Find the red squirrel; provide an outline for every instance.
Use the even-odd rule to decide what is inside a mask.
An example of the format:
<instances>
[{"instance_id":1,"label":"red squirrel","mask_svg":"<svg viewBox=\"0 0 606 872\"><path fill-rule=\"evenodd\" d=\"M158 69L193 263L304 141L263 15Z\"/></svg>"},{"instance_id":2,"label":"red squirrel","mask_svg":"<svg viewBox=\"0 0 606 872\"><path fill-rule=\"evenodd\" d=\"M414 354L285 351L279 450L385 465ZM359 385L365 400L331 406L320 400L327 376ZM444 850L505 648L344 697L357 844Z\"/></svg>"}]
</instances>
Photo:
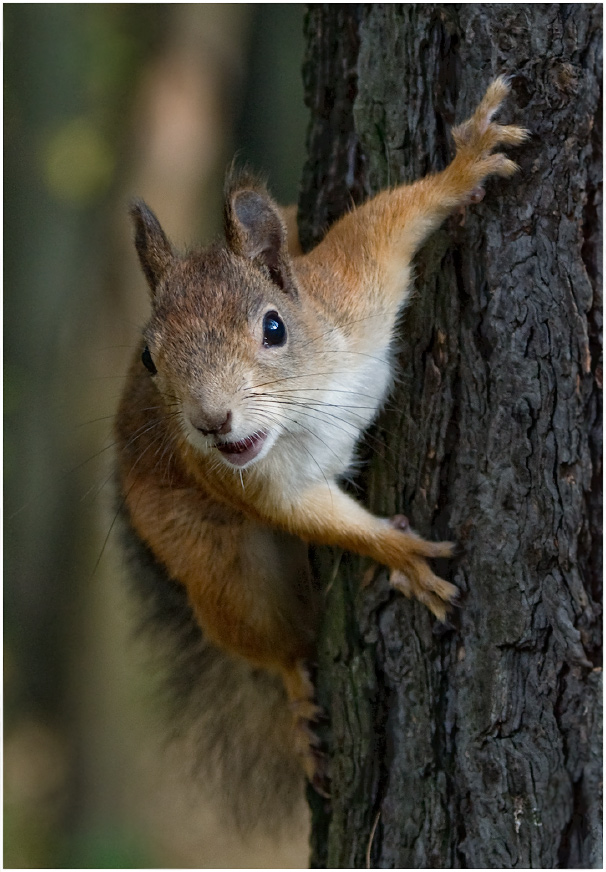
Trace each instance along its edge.
<instances>
[{"instance_id":1,"label":"red squirrel","mask_svg":"<svg viewBox=\"0 0 606 872\"><path fill-rule=\"evenodd\" d=\"M307 559L307 543L332 545L364 555L390 568L393 587L417 598L442 622L458 590L434 574L428 560L452 555L452 543L426 541L398 521L376 517L342 490L337 482L353 462L357 440L382 407L393 379L392 346L396 322L410 292L412 258L427 237L453 210L481 199L487 176L510 176L518 166L495 148L521 144L528 133L519 127L498 125L491 120L510 88L503 78L495 79L471 118L452 130L457 154L445 170L381 193L337 221L314 249L303 255L283 213L262 184L246 173L228 175L224 209L225 242L183 256L175 251L151 210L140 200L132 206L136 249L151 292L152 313L130 371L116 420L119 492L124 516L147 561L177 591L202 655L199 675L190 667L185 681L206 683L202 660L211 656L215 676L204 705L233 706L232 723L251 718L261 735L256 739L250 726L243 751L231 746L223 756L249 754L241 769L255 770L257 783L265 781L258 750L271 731L282 755L280 766L298 780L300 772L323 790L322 758L309 725L318 713L306 664L314 655L318 607ZM261 682L281 716L257 715L242 682L228 681L225 664Z\"/></svg>"}]
</instances>

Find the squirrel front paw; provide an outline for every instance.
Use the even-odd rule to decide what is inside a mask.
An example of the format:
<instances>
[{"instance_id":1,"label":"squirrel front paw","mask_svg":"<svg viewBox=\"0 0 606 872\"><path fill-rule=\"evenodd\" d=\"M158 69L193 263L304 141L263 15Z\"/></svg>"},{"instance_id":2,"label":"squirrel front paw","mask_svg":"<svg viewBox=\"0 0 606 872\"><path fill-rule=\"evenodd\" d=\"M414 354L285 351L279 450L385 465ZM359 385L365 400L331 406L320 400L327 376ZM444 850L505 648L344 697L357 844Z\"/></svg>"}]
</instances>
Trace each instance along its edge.
<instances>
[{"instance_id":1,"label":"squirrel front paw","mask_svg":"<svg viewBox=\"0 0 606 872\"><path fill-rule=\"evenodd\" d=\"M406 570L392 569L390 575L390 585L408 598L414 597L429 608L439 621L444 622L449 608L457 604L460 596L458 588L454 585L433 574L424 557L409 558L409 566ZM449 542L430 543L420 539L434 554L430 556L452 556L455 549L454 544ZM410 532L410 524L408 518L403 515L396 515L391 518L391 525L396 529Z\"/></svg>"},{"instance_id":2,"label":"squirrel front paw","mask_svg":"<svg viewBox=\"0 0 606 872\"><path fill-rule=\"evenodd\" d=\"M521 144L528 138L529 133L526 129L512 125L498 125L491 120L510 91L510 86L505 78L500 76L491 83L478 107L470 118L451 130L457 151L456 161L464 165L469 176L470 202L478 202L482 195L482 181L490 175L511 176L518 168L517 164L500 152L492 153L497 146L513 146Z\"/></svg>"},{"instance_id":3,"label":"squirrel front paw","mask_svg":"<svg viewBox=\"0 0 606 872\"><path fill-rule=\"evenodd\" d=\"M422 603L443 623L450 608L458 604L460 594L457 587L432 572L424 557L412 556L407 559L408 566L404 569L392 569L388 579L391 586L409 598L414 597ZM455 547L452 542L426 542L422 539L423 543L429 546L434 546L434 557L452 557ZM396 527L401 530L401 515L396 515L393 521L397 520Z\"/></svg>"},{"instance_id":4,"label":"squirrel front paw","mask_svg":"<svg viewBox=\"0 0 606 872\"><path fill-rule=\"evenodd\" d=\"M406 572L398 570L392 570L390 574L390 582L391 586L409 598L414 597L427 606L440 622L444 623L450 608L458 604L460 593L456 586L442 579L434 574L424 560L421 559L416 567Z\"/></svg>"},{"instance_id":5,"label":"squirrel front paw","mask_svg":"<svg viewBox=\"0 0 606 872\"><path fill-rule=\"evenodd\" d=\"M390 569L390 585L409 598L414 597L430 609L440 622L444 622L450 608L458 604L459 592L457 587L434 574L427 562L428 559L452 557L456 550L455 544L451 542L430 542L417 535L411 530L408 518L403 515L394 515L388 522L388 527L399 532L397 536L392 533L384 539L385 551L385 563ZM373 572L364 581L364 585L371 582Z\"/></svg>"}]
</instances>

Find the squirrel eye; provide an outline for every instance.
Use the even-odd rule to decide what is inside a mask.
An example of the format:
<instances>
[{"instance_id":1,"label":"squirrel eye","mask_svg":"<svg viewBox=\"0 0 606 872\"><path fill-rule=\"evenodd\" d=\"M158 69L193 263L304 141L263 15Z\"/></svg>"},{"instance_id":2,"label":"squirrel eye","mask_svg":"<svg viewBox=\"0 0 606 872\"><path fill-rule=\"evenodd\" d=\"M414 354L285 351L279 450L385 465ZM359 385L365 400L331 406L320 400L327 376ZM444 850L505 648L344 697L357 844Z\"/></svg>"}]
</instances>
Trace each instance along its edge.
<instances>
[{"instance_id":1,"label":"squirrel eye","mask_svg":"<svg viewBox=\"0 0 606 872\"><path fill-rule=\"evenodd\" d=\"M276 311L271 311L265 314L263 324L263 344L265 347L280 346L284 344L286 340L286 326Z\"/></svg>"},{"instance_id":2,"label":"squirrel eye","mask_svg":"<svg viewBox=\"0 0 606 872\"><path fill-rule=\"evenodd\" d=\"M149 346L145 346L141 356L142 361L147 370L153 375L157 374L157 370L148 347Z\"/></svg>"}]
</instances>

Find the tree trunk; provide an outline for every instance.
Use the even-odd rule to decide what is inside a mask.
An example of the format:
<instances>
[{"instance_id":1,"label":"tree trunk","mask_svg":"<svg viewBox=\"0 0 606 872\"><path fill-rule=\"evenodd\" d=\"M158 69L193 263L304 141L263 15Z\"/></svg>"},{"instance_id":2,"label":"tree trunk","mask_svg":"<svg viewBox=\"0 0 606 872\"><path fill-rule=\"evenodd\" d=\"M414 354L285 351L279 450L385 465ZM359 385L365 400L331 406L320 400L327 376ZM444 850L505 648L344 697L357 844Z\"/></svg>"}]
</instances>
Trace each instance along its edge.
<instances>
[{"instance_id":1,"label":"tree trunk","mask_svg":"<svg viewBox=\"0 0 606 872\"><path fill-rule=\"evenodd\" d=\"M306 93L312 116L301 199L302 239L309 247L350 204L389 186L444 167L453 152L447 129L470 114L495 74L512 76L512 93L500 118L530 128L532 139L512 154L522 169L513 179L489 181L484 202L449 220L416 258L416 294L404 318L400 338L401 378L389 404L364 442L365 467L357 494L379 514L405 513L422 536L459 541L462 556L437 568L461 588L464 603L449 625L439 625L422 606L390 591L386 572L355 556L317 551L318 570L328 579L326 618L320 647L318 693L331 722L327 735L332 761L332 801L314 800L313 865L319 867L567 867L600 865L601 699L600 407L601 8L597 5L462 5L311 5L307 18ZM362 592L359 581L370 572L375 582Z\"/></svg>"}]
</instances>

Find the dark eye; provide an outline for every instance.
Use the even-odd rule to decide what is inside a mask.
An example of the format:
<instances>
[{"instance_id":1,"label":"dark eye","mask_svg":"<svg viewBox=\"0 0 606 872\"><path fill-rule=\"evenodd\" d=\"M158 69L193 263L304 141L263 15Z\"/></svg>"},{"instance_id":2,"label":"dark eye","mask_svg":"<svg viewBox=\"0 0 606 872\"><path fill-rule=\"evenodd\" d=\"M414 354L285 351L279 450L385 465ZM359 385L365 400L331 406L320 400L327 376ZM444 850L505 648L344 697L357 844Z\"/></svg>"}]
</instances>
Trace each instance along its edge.
<instances>
[{"instance_id":1,"label":"dark eye","mask_svg":"<svg viewBox=\"0 0 606 872\"><path fill-rule=\"evenodd\" d=\"M157 370L148 347L146 345L141 356L141 360L148 371L153 375L157 374Z\"/></svg>"},{"instance_id":2,"label":"dark eye","mask_svg":"<svg viewBox=\"0 0 606 872\"><path fill-rule=\"evenodd\" d=\"M265 314L263 324L263 343L265 347L280 346L284 344L286 339L286 328L278 313L273 310Z\"/></svg>"}]
</instances>

